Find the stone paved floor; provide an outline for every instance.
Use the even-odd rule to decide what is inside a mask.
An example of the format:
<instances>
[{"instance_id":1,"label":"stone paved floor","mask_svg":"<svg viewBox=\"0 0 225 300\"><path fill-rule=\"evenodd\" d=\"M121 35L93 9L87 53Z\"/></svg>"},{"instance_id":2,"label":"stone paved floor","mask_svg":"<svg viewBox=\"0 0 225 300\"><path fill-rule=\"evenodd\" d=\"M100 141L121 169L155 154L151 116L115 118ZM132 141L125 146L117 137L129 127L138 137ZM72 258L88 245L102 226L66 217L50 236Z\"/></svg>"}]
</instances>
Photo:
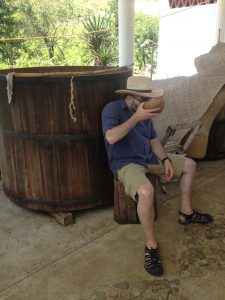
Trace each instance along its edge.
<instances>
[{"instance_id":1,"label":"stone paved floor","mask_svg":"<svg viewBox=\"0 0 225 300\"><path fill-rule=\"evenodd\" d=\"M1 220L0 237L1 244L0 251L0 300L56 300L124 300L128 299L145 300L196 300L200 299L213 300L225 300L225 178L225 160L218 161L198 162L198 169L193 191L193 206L212 213L214 217L214 223L210 225L199 226L194 224L187 226L182 226L177 223L177 212L179 208L179 191L176 182L167 186L168 195L163 195L158 190L159 217L155 225L159 243L160 251L165 271L163 277L157 278L150 276L143 268L144 237L140 225L118 225L113 218L113 208L109 206L77 213L77 222L73 225L64 227L59 224L47 214L24 209L9 201L0 190L0 216Z\"/></svg>"}]
</instances>

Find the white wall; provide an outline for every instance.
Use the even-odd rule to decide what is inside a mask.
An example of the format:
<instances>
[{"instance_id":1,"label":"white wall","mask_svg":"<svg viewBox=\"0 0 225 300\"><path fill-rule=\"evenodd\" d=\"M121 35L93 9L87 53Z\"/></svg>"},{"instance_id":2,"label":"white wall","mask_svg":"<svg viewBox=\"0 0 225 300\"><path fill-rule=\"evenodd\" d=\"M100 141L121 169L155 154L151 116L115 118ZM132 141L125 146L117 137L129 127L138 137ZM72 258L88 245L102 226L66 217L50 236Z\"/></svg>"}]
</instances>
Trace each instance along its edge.
<instances>
[{"instance_id":1,"label":"white wall","mask_svg":"<svg viewBox=\"0 0 225 300\"><path fill-rule=\"evenodd\" d=\"M217 0L217 33L220 29L220 42L225 42L225 1L223 0Z\"/></svg>"},{"instance_id":2,"label":"white wall","mask_svg":"<svg viewBox=\"0 0 225 300\"><path fill-rule=\"evenodd\" d=\"M169 9L169 1L161 0L161 7L160 12L161 12L159 36L158 69L155 78L163 78L186 75L191 75L197 72L194 66L194 58L209 51L217 42L218 37L216 33L216 23L217 9L216 4L203 5L185 8ZM162 17L168 14L173 14L172 16Z\"/></svg>"}]
</instances>

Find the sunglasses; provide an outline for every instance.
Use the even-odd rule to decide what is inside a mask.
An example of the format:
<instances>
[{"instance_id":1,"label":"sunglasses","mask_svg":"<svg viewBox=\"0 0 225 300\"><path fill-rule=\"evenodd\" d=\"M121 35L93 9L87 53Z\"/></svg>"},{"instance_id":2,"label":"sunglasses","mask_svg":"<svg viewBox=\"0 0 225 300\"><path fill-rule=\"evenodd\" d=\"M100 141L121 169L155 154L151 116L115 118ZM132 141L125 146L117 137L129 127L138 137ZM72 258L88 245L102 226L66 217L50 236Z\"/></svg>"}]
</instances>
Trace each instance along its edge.
<instances>
[{"instance_id":1,"label":"sunglasses","mask_svg":"<svg viewBox=\"0 0 225 300\"><path fill-rule=\"evenodd\" d=\"M152 97L148 97L134 96L132 95L133 98L140 102L144 102L150 100L151 98Z\"/></svg>"}]
</instances>

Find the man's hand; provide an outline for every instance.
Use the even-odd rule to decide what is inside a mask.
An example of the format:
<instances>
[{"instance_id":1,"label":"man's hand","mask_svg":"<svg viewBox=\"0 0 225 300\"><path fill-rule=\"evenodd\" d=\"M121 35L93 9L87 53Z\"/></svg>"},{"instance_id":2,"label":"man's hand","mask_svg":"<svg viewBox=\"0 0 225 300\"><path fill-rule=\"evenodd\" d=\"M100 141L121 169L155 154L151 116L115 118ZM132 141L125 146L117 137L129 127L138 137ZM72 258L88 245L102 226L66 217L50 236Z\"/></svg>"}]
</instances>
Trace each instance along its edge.
<instances>
[{"instance_id":1,"label":"man's hand","mask_svg":"<svg viewBox=\"0 0 225 300\"><path fill-rule=\"evenodd\" d=\"M169 182L172 178L174 174L174 171L171 163L170 160L168 160L168 159L164 161L164 166L165 172L162 178L164 182Z\"/></svg>"},{"instance_id":2,"label":"man's hand","mask_svg":"<svg viewBox=\"0 0 225 300\"><path fill-rule=\"evenodd\" d=\"M142 102L138 107L134 115L132 115L136 118L137 122L153 118L159 116L160 112L159 114L160 108L150 109L145 109L143 108L144 102Z\"/></svg>"},{"instance_id":3,"label":"man's hand","mask_svg":"<svg viewBox=\"0 0 225 300\"><path fill-rule=\"evenodd\" d=\"M150 140L150 143L152 151L154 152L158 159L162 161L164 168L164 175L162 176L162 180L165 182L167 182L171 180L174 174L174 171L171 162L164 149L161 143L157 138L154 139Z\"/></svg>"}]
</instances>

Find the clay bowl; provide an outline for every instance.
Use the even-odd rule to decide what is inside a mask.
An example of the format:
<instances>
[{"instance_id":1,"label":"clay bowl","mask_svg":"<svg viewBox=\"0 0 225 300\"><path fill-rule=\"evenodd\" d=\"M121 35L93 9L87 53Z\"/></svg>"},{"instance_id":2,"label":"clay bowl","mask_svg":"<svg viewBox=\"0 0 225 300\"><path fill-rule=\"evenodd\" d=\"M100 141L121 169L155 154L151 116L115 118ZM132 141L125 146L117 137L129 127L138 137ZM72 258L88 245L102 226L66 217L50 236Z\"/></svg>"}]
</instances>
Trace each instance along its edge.
<instances>
[{"instance_id":1,"label":"clay bowl","mask_svg":"<svg viewBox=\"0 0 225 300\"><path fill-rule=\"evenodd\" d=\"M165 104L163 97L161 96L162 97L152 98L151 98L144 103L143 107L146 109L153 109L157 108L161 109L159 111L160 113L163 109Z\"/></svg>"}]
</instances>

